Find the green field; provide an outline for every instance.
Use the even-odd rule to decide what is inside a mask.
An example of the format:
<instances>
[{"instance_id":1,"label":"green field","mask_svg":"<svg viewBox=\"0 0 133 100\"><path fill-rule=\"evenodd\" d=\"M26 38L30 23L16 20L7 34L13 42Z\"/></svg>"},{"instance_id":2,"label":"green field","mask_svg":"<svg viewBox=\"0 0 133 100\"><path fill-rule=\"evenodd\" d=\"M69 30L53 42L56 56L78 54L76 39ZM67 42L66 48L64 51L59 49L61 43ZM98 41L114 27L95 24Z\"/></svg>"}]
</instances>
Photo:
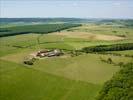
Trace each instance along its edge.
<instances>
[{"instance_id":1,"label":"green field","mask_svg":"<svg viewBox=\"0 0 133 100\"><path fill-rule=\"evenodd\" d=\"M107 45L123 43L132 43L133 41L132 35L133 29L129 28L122 28L113 26L105 25L97 25L83 24L82 26L67 29L58 33L69 32L71 31L76 32L85 32L93 34L104 35L102 34L123 37L124 34L124 39L120 40L111 40L113 41L91 39L89 38L73 37L64 35L60 35L52 33L48 34L36 34L36 33L16 35L15 36L1 37L0 40L0 100L95 100L105 82L111 79L115 73L120 70L120 66L117 65L122 62L125 64L129 62L133 62L133 57L117 56L111 54L85 53L81 53L83 54L76 56L71 57L68 53L64 56L60 57L55 57L47 58L36 60L33 65L25 65L23 62L26 57L33 53L46 48L51 49L55 48L64 50L65 53L69 51L80 50L84 47L96 46L101 45ZM133 54L132 50L128 50L124 51L108 51L114 53L118 53L124 55L128 54L129 55ZM106 59L111 58L114 64L105 63L107 62L102 62L100 58ZM117 32L117 34L113 33L115 29ZM40 31L39 27L36 29ZM22 27L27 27L26 25ZM17 26L20 27L22 26Z\"/></svg>"},{"instance_id":2,"label":"green field","mask_svg":"<svg viewBox=\"0 0 133 100\"><path fill-rule=\"evenodd\" d=\"M103 25L90 24L86 24L80 27L69 29L68 30L68 31L72 31L75 32L73 31L80 32L85 32L99 34L104 34L113 35L125 37L133 39L133 33L132 35L133 29L132 27L128 28L129 27L123 27L123 28L119 26L115 25L117 26L113 25L105 25L101 24Z\"/></svg>"},{"instance_id":3,"label":"green field","mask_svg":"<svg viewBox=\"0 0 133 100\"><path fill-rule=\"evenodd\" d=\"M120 54L125 55L131 55L132 57L133 53L133 50L126 50L124 51L112 51L112 53Z\"/></svg>"},{"instance_id":4,"label":"green field","mask_svg":"<svg viewBox=\"0 0 133 100\"><path fill-rule=\"evenodd\" d=\"M23 34L32 33L36 33L45 34L49 33L63 30L68 28L80 26L80 24L39 24L37 25L30 25L18 26L8 27L4 28L0 27L0 37L10 36Z\"/></svg>"},{"instance_id":5,"label":"green field","mask_svg":"<svg viewBox=\"0 0 133 100\"><path fill-rule=\"evenodd\" d=\"M2 60L0 64L1 70L1 78L0 87L1 85L0 92L0 99L3 100L30 100L45 99L50 100L55 99L53 100L70 99L70 100L77 99L83 99L88 98L93 100L94 96L98 93L97 92L100 88L100 86L99 85L91 84L79 81L69 80L65 78L60 77L45 73L44 72L28 68L22 65L13 63L11 62L3 61ZM6 65L6 69L5 67ZM89 92L89 96L88 94Z\"/></svg>"}]
</instances>

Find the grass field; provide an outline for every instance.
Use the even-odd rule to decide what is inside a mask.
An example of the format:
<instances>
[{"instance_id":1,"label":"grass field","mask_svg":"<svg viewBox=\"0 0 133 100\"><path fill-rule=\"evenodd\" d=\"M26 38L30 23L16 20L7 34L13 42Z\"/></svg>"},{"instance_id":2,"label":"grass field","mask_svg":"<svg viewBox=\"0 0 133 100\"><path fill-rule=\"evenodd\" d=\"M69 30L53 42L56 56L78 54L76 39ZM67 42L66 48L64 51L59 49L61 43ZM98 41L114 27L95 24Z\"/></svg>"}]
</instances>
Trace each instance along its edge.
<instances>
[{"instance_id":1,"label":"grass field","mask_svg":"<svg viewBox=\"0 0 133 100\"><path fill-rule=\"evenodd\" d=\"M41 71L35 70L30 68L26 68L25 66L18 64L17 64L10 62L5 61L1 61L0 64L1 71L0 72L1 81L0 84L0 99L3 100L36 100L40 99L47 100L65 100L70 99L68 100L79 99L86 99L94 100L94 98L97 94L101 86L93 84L84 82L69 80L65 78L60 77L45 73Z\"/></svg>"},{"instance_id":2,"label":"grass field","mask_svg":"<svg viewBox=\"0 0 133 100\"><path fill-rule=\"evenodd\" d=\"M131 55L132 57L133 53L133 50L127 50L125 51L112 51L112 53L120 54L127 55Z\"/></svg>"},{"instance_id":3,"label":"grass field","mask_svg":"<svg viewBox=\"0 0 133 100\"><path fill-rule=\"evenodd\" d=\"M52 58L44 59L36 61L32 68L38 70L52 74L68 78L74 80L79 80L87 82L98 84L96 83L101 84L107 80L111 78L114 73L120 69L118 68L120 67L111 65L101 62L99 58L101 57L106 58L111 57L116 63L123 62L129 62L133 60L131 58L121 57L110 56L100 55L93 54L89 54L87 55L83 55L76 57L72 57L58 58ZM30 52L25 53L21 53L11 54L0 58L7 61L11 61L17 63L22 63L24 59L28 54ZM92 62L96 61L95 62L95 63Z\"/></svg>"},{"instance_id":4,"label":"grass field","mask_svg":"<svg viewBox=\"0 0 133 100\"><path fill-rule=\"evenodd\" d=\"M131 28L127 28L129 27L122 28L118 26L106 25L102 25L88 24L84 24L83 26L70 29L68 29L68 31L77 32L85 32L99 34L111 35L122 36L132 39L133 39L133 33L132 35L133 29Z\"/></svg>"},{"instance_id":5,"label":"grass field","mask_svg":"<svg viewBox=\"0 0 133 100\"><path fill-rule=\"evenodd\" d=\"M104 83L108 80L118 71L119 71L120 67L113 64L109 64L101 61L100 58L106 59L111 58L113 62L117 64L121 62L127 63L133 61L133 58L129 57L111 55L111 54L104 55L102 54L92 54L90 53L86 54L84 53L78 56L70 57L72 56L47 58L36 60L33 66L23 64L23 60L31 54L39 50L47 48L55 48L69 50L79 50L84 47L100 45L107 45L121 43L129 43L133 42L132 34L133 30L130 28L121 28L113 26L105 25L93 25L87 24L89 25L83 24L85 25L79 27L68 29L57 33L44 34L42 35L33 33L13 36L5 37L0 38L0 96L0 100L94 100L98 94ZM132 50L128 51L113 51L113 53L128 54L132 55L133 54ZM91 39L93 35L95 38ZM96 38L100 36L103 38ZM116 31L117 35L113 32ZM115 38L121 38L119 39L114 39ZM111 37L114 38L110 40Z\"/></svg>"}]
</instances>

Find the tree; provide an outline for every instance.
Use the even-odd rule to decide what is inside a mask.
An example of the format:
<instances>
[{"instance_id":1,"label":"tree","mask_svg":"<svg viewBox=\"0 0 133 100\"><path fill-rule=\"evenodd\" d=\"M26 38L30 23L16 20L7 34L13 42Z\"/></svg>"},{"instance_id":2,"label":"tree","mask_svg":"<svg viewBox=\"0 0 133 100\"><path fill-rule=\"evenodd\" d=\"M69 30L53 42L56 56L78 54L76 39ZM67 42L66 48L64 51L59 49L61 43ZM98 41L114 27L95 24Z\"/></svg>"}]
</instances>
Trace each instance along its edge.
<instances>
[{"instance_id":1,"label":"tree","mask_svg":"<svg viewBox=\"0 0 133 100\"><path fill-rule=\"evenodd\" d=\"M29 60L25 61L24 60L24 64L31 65L33 65L33 61Z\"/></svg>"},{"instance_id":2,"label":"tree","mask_svg":"<svg viewBox=\"0 0 133 100\"><path fill-rule=\"evenodd\" d=\"M121 68L124 64L123 62L119 62L118 64Z\"/></svg>"},{"instance_id":3,"label":"tree","mask_svg":"<svg viewBox=\"0 0 133 100\"><path fill-rule=\"evenodd\" d=\"M113 33L117 33L117 31L112 31Z\"/></svg>"},{"instance_id":4,"label":"tree","mask_svg":"<svg viewBox=\"0 0 133 100\"><path fill-rule=\"evenodd\" d=\"M107 61L109 64L112 64L113 62L111 58L108 58Z\"/></svg>"}]
</instances>

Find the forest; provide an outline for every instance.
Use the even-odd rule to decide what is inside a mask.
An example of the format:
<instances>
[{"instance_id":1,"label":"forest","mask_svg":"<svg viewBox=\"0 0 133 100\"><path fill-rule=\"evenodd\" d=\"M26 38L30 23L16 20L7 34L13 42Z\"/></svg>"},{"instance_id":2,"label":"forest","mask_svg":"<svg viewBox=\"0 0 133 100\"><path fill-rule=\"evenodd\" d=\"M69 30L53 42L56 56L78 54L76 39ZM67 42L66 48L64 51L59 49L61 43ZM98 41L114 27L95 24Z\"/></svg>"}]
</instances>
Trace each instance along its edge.
<instances>
[{"instance_id":1,"label":"forest","mask_svg":"<svg viewBox=\"0 0 133 100\"><path fill-rule=\"evenodd\" d=\"M126 64L122 66L120 71L115 74L112 79L106 82L103 87L99 94L99 97L98 95L97 100L132 100L133 96L133 85L132 87L133 81L133 63L130 63Z\"/></svg>"}]
</instances>

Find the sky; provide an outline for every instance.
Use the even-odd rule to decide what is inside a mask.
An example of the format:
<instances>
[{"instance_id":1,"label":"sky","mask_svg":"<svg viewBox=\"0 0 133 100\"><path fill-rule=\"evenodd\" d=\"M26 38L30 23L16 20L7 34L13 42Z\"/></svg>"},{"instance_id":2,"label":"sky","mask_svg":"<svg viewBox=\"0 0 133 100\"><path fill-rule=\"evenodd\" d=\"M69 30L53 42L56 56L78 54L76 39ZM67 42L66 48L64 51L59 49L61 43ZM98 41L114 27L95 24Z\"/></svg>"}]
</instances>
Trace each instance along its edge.
<instances>
[{"instance_id":1,"label":"sky","mask_svg":"<svg viewBox=\"0 0 133 100\"><path fill-rule=\"evenodd\" d=\"M133 19L133 0L0 0L0 17L16 18L27 17L34 18L39 17L43 18L48 17L52 18L54 17L58 17L77 18L121 18L125 19L128 18Z\"/></svg>"}]
</instances>

